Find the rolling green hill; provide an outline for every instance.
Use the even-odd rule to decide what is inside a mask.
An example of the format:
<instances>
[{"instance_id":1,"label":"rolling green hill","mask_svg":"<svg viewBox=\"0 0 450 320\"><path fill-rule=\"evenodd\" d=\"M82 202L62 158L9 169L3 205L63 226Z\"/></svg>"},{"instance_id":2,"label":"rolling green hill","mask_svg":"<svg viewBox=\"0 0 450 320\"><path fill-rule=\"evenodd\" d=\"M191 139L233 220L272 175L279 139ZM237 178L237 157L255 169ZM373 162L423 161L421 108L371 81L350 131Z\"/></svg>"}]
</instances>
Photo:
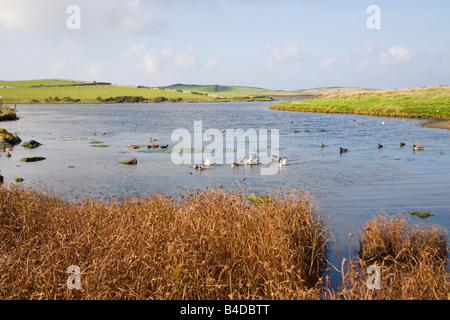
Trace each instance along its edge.
<instances>
[{"instance_id":1,"label":"rolling green hill","mask_svg":"<svg viewBox=\"0 0 450 320\"><path fill-rule=\"evenodd\" d=\"M169 86L163 88L173 90L179 90L187 92L204 92L223 96L227 97L232 96L269 97L280 98L286 97L294 98L298 97L300 98L304 96L304 94L300 92L287 91L266 89L262 88L251 87L241 86L233 86L211 85L199 85L176 84Z\"/></svg>"},{"instance_id":2,"label":"rolling green hill","mask_svg":"<svg viewBox=\"0 0 450 320\"><path fill-rule=\"evenodd\" d=\"M105 103L109 102L113 103L122 102L180 102L213 101L221 100L216 96L210 96L206 93L190 93L178 92L174 90L158 89L146 87L126 86L113 85L109 83L102 83L62 80L26 80L22 81L0 81L0 94L3 103L8 104L66 103Z\"/></svg>"}]
</instances>

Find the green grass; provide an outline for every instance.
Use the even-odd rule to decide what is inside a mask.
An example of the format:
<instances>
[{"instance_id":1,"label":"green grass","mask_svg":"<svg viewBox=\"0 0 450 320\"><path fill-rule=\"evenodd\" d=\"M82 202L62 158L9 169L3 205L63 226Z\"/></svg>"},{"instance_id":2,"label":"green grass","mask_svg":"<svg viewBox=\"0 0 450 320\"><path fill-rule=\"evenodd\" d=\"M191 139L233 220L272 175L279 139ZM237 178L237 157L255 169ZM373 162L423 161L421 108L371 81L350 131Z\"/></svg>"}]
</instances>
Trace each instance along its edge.
<instances>
[{"instance_id":1,"label":"green grass","mask_svg":"<svg viewBox=\"0 0 450 320\"><path fill-rule=\"evenodd\" d=\"M165 90L107 85L95 85L91 86L78 86L56 87L22 88L0 88L0 94L3 98L3 102L9 104L47 103L74 103L70 101L66 102L62 101L57 102L53 99L49 102L44 101L50 97L62 99L65 97L69 97L73 99L80 99L79 103L99 103L98 97L104 98L123 96L140 96L152 100L157 97L165 97L170 101L173 99L182 98L182 101L209 101L214 99L208 96L182 93Z\"/></svg>"},{"instance_id":2,"label":"green grass","mask_svg":"<svg viewBox=\"0 0 450 320\"><path fill-rule=\"evenodd\" d=\"M78 81L67 80L49 79L43 79L41 80L32 80L10 81L6 81L0 80L0 87L5 86L27 87L34 86L48 86L67 85L71 85L87 83L88 82Z\"/></svg>"},{"instance_id":3,"label":"green grass","mask_svg":"<svg viewBox=\"0 0 450 320\"><path fill-rule=\"evenodd\" d=\"M312 98L307 100L282 102L269 107L275 110L309 112L356 114L378 116L404 117L421 118L450 119L450 87L446 86L441 87L395 90L386 90L367 93L318 97Z\"/></svg>"}]
</instances>

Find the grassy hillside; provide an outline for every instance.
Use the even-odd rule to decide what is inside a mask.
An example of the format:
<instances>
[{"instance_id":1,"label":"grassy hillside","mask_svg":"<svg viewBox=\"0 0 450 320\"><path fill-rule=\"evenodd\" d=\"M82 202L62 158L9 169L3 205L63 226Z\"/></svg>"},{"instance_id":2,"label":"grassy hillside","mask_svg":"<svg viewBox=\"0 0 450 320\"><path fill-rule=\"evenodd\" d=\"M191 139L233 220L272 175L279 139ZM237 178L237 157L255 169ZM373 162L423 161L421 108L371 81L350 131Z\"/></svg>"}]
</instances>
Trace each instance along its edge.
<instances>
[{"instance_id":1,"label":"grassy hillside","mask_svg":"<svg viewBox=\"0 0 450 320\"><path fill-rule=\"evenodd\" d=\"M0 87L8 86L21 87L42 86L54 86L69 85L84 84L88 82L76 81L69 80L47 79L43 79L41 80L33 80L11 81L6 81L0 80Z\"/></svg>"},{"instance_id":2,"label":"grassy hillside","mask_svg":"<svg viewBox=\"0 0 450 320\"><path fill-rule=\"evenodd\" d=\"M253 97L257 96L280 97L302 97L304 94L300 92L294 92L278 90L273 90L261 88L241 86L232 86L210 85L195 85L180 84L176 84L164 88L174 90L180 90L190 92L204 92L219 95L226 97L233 96L251 96Z\"/></svg>"},{"instance_id":3,"label":"grassy hillside","mask_svg":"<svg viewBox=\"0 0 450 320\"><path fill-rule=\"evenodd\" d=\"M334 95L347 94L356 94L377 91L377 89L372 89L353 87L319 87L321 88L317 88L298 90L297 92L305 94L315 95L322 96Z\"/></svg>"},{"instance_id":4,"label":"grassy hillside","mask_svg":"<svg viewBox=\"0 0 450 320\"><path fill-rule=\"evenodd\" d=\"M344 94L316 97L308 100L283 102L271 106L271 109L290 111L331 113L343 113L380 116L407 117L445 119L450 119L450 87L446 86L439 87L395 90L384 90L369 92L363 92L355 94Z\"/></svg>"},{"instance_id":5,"label":"grassy hillside","mask_svg":"<svg viewBox=\"0 0 450 320\"><path fill-rule=\"evenodd\" d=\"M259 93L262 92L267 91L266 89L250 87L236 86L231 86L209 85L193 85L179 84L175 84L164 88L169 89L176 90L191 91L195 91L215 93L220 94L220 93L237 94Z\"/></svg>"},{"instance_id":6,"label":"grassy hillside","mask_svg":"<svg viewBox=\"0 0 450 320\"><path fill-rule=\"evenodd\" d=\"M10 104L49 103L98 103L102 102L97 98L107 99L107 98L124 96L143 97L143 99L148 99L150 103L156 98L163 97L169 101L182 101L186 102L195 101L212 101L216 98L203 94L196 94L184 93L160 89L131 87L106 84L93 84L89 85L71 82L55 80L50 80L46 81L26 81L14 82L4 81L0 83L0 94L3 98L3 103ZM14 85L17 87L1 87L7 85ZM44 86L38 86L42 82Z\"/></svg>"}]
</instances>

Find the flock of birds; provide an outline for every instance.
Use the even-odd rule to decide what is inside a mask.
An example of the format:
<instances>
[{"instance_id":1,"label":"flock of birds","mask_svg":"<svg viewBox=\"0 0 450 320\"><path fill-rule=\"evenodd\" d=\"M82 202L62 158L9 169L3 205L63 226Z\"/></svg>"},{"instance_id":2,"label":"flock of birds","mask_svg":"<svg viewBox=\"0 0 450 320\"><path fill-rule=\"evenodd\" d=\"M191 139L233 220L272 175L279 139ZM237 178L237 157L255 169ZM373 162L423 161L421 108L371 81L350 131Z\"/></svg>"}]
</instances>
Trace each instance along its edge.
<instances>
[{"instance_id":1,"label":"flock of birds","mask_svg":"<svg viewBox=\"0 0 450 320\"><path fill-rule=\"evenodd\" d=\"M252 154L249 158L245 157L231 163L231 167L233 168L241 165L250 166L257 165L261 164L260 160L257 156L257 154ZM283 167L287 165L287 158L281 158L278 156L273 155L270 160L271 163L278 163L280 167ZM208 159L202 164L204 165L197 165L199 164L194 165L193 169L201 171L206 167L209 168L213 164L210 159Z\"/></svg>"},{"instance_id":2,"label":"flock of birds","mask_svg":"<svg viewBox=\"0 0 450 320\"><path fill-rule=\"evenodd\" d=\"M420 145L413 145L413 150L415 151L419 151L424 150L424 148L423 146L419 144ZM339 151L340 151L341 154L344 153L348 152L348 149L340 147ZM378 149L382 149L384 146L380 144L377 145ZM404 147L407 145L404 143L400 143L400 147ZM323 148L326 146L323 144L321 144L321 148Z\"/></svg>"}]
</instances>

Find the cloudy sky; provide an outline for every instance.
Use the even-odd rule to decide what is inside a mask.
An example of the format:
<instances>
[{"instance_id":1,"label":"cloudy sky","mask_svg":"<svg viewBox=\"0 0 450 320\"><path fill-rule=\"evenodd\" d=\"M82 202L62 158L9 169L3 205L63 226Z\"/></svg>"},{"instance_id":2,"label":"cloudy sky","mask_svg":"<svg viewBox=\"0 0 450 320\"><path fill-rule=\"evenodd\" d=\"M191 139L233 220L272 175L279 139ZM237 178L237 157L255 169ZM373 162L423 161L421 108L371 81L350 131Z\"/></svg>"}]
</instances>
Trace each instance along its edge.
<instances>
[{"instance_id":1,"label":"cloudy sky","mask_svg":"<svg viewBox=\"0 0 450 320\"><path fill-rule=\"evenodd\" d=\"M119 84L162 86L176 83L238 85L290 90L328 86L351 86L373 88L404 88L450 84L450 5L448 0L416 1L314 0L40 0L0 0L0 80L14 80L54 78L112 82ZM368 10L371 5L377 5L381 12Z\"/></svg>"}]
</instances>

